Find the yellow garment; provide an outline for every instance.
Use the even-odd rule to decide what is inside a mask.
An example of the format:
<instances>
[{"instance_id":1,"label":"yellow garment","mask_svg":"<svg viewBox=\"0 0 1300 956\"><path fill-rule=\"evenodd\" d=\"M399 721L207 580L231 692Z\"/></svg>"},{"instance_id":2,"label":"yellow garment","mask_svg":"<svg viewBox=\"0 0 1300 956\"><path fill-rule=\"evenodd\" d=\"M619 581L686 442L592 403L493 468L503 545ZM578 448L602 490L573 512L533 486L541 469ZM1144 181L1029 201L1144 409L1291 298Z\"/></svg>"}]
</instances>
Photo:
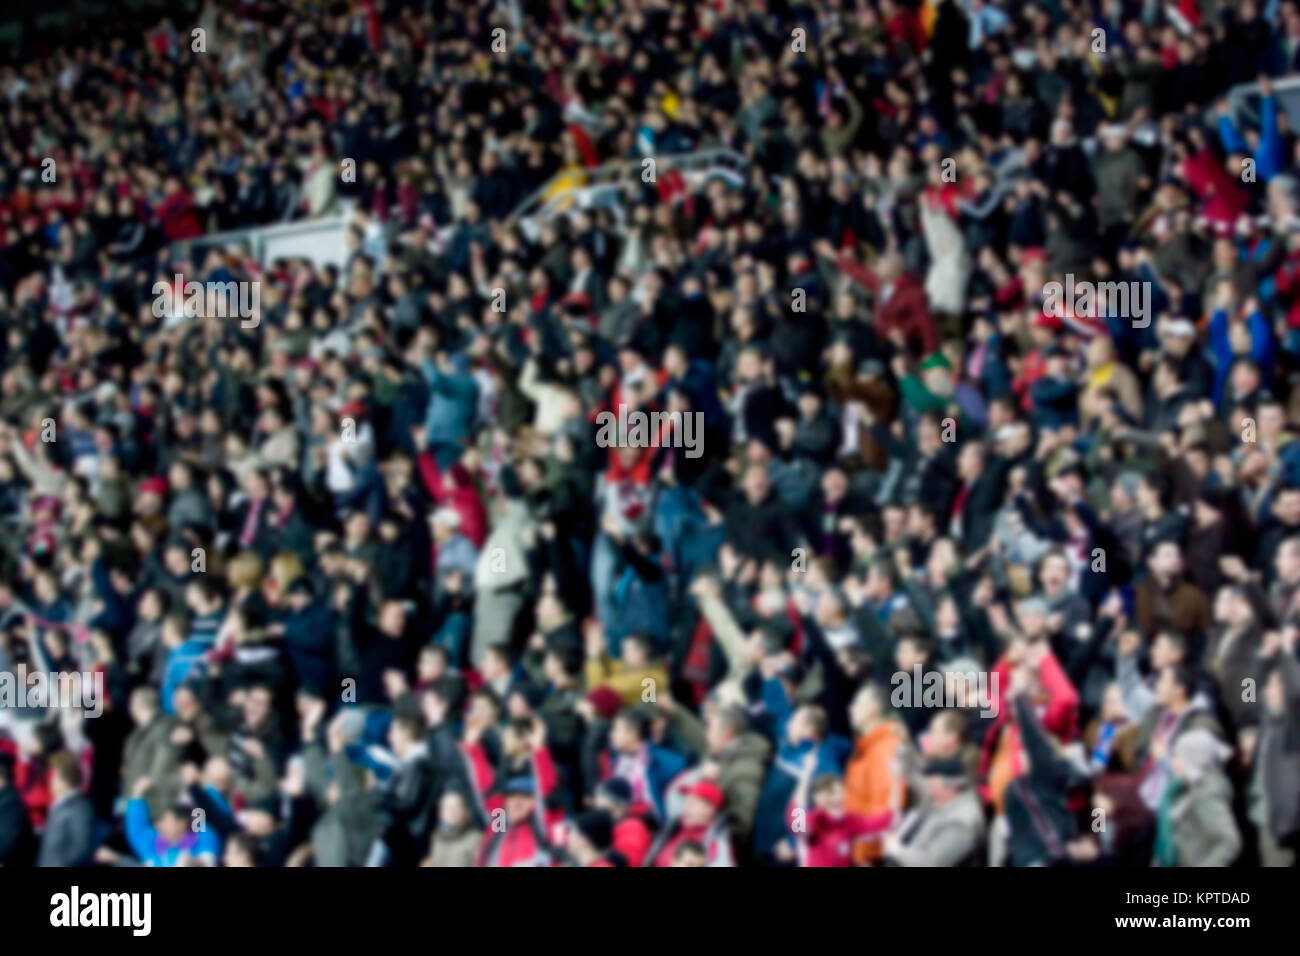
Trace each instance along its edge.
<instances>
[{"instance_id":1,"label":"yellow garment","mask_svg":"<svg viewBox=\"0 0 1300 956\"><path fill-rule=\"evenodd\" d=\"M1100 388L1106 385L1110 381L1115 369L1116 363L1113 361L1090 372L1089 385L1090 388Z\"/></svg>"},{"instance_id":2,"label":"yellow garment","mask_svg":"<svg viewBox=\"0 0 1300 956\"><path fill-rule=\"evenodd\" d=\"M676 93L670 92L664 95L660 104L662 111L670 118L675 119L678 114L680 106L680 100Z\"/></svg>"},{"instance_id":3,"label":"yellow garment","mask_svg":"<svg viewBox=\"0 0 1300 956\"><path fill-rule=\"evenodd\" d=\"M588 658L585 665L585 678L587 691L603 686L613 689L627 705L653 700L659 689L668 689L668 673L661 665L653 664L630 671L622 661L610 659L606 654L597 659ZM654 683L645 684L647 680Z\"/></svg>"},{"instance_id":4,"label":"yellow garment","mask_svg":"<svg viewBox=\"0 0 1300 956\"><path fill-rule=\"evenodd\" d=\"M544 196L548 201L587 184L589 178L581 166L571 166L564 169L547 187Z\"/></svg>"}]
</instances>

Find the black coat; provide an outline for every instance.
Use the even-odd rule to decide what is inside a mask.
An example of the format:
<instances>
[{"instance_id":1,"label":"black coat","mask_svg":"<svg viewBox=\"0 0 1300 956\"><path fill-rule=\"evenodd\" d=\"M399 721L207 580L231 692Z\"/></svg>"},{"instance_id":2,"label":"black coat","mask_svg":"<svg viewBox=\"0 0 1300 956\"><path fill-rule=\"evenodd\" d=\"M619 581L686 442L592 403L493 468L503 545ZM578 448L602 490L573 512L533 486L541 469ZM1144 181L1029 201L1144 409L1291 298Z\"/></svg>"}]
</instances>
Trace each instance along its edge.
<instances>
[{"instance_id":1,"label":"black coat","mask_svg":"<svg viewBox=\"0 0 1300 956\"><path fill-rule=\"evenodd\" d=\"M0 789L0 866L29 866L36 854L36 841L26 806L11 783Z\"/></svg>"},{"instance_id":2,"label":"black coat","mask_svg":"<svg viewBox=\"0 0 1300 956\"><path fill-rule=\"evenodd\" d=\"M1021 696L1013 700L1023 745L1029 756L1030 770L1011 783L1006 792L1005 810L1010 829L1009 850L1011 866L1062 864L1067 860L1065 845L1075 834L1075 818L1068 805L1068 788L1074 780L1074 772L1070 765L1056 754L1048 735L1035 715L1027 697Z\"/></svg>"}]
</instances>

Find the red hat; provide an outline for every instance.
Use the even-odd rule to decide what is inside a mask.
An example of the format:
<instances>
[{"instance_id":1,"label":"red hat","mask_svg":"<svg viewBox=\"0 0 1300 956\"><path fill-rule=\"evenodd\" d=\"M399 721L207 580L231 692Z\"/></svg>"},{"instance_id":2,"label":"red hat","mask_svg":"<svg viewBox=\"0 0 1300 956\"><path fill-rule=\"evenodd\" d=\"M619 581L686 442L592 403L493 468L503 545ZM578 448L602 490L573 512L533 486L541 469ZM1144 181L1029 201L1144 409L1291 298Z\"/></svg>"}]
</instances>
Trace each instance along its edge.
<instances>
[{"instance_id":1,"label":"red hat","mask_svg":"<svg viewBox=\"0 0 1300 956\"><path fill-rule=\"evenodd\" d=\"M1032 321L1033 326L1050 330L1054 332L1058 332L1062 330L1065 324L1064 319L1055 315L1044 312L1040 312Z\"/></svg>"},{"instance_id":2,"label":"red hat","mask_svg":"<svg viewBox=\"0 0 1300 956\"><path fill-rule=\"evenodd\" d=\"M725 802L725 794L719 785L711 780L703 779L696 782L684 790L685 795L699 797L713 806L715 810L720 810Z\"/></svg>"},{"instance_id":3,"label":"red hat","mask_svg":"<svg viewBox=\"0 0 1300 956\"><path fill-rule=\"evenodd\" d=\"M1022 264L1028 264L1038 262L1045 262L1047 257L1045 248L1039 247L1030 247L1023 250L1021 256Z\"/></svg>"},{"instance_id":4,"label":"red hat","mask_svg":"<svg viewBox=\"0 0 1300 956\"><path fill-rule=\"evenodd\" d=\"M161 497L166 496L168 489L166 478L159 476L143 480L139 484L137 490L139 495L150 494L155 494Z\"/></svg>"},{"instance_id":5,"label":"red hat","mask_svg":"<svg viewBox=\"0 0 1300 956\"><path fill-rule=\"evenodd\" d=\"M618 692L607 686L600 686L588 692L587 698L599 716L610 721L622 707L622 700Z\"/></svg>"}]
</instances>

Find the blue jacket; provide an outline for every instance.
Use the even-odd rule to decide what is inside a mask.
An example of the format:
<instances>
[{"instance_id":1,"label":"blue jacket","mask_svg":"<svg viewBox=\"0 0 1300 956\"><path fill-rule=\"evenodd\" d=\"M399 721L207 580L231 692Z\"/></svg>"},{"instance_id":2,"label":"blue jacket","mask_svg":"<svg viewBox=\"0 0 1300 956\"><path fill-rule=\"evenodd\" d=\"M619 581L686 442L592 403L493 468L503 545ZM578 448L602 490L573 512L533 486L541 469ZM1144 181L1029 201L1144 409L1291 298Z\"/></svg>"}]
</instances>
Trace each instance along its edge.
<instances>
[{"instance_id":1,"label":"blue jacket","mask_svg":"<svg viewBox=\"0 0 1300 956\"><path fill-rule=\"evenodd\" d=\"M756 809L754 829L754 851L760 858L772 855L776 844L787 836L786 810L797 784L806 755L814 750L818 753L814 778L826 772L841 775L852 749L851 741L837 735L830 735L822 742L804 741L795 745L787 740L787 726L795 710L794 702L780 679L769 679L762 682L761 695L765 710L775 720L769 730L779 744L776 757L769 769Z\"/></svg>"},{"instance_id":2,"label":"blue jacket","mask_svg":"<svg viewBox=\"0 0 1300 956\"><path fill-rule=\"evenodd\" d=\"M687 767L687 760L677 752L649 742L645 746L647 751L646 780L649 792L645 797L652 806L659 819L666 820L665 803L665 795L670 783ZM607 754L610 775L613 776L619 755L610 750Z\"/></svg>"},{"instance_id":3,"label":"blue jacket","mask_svg":"<svg viewBox=\"0 0 1300 956\"><path fill-rule=\"evenodd\" d=\"M842 736L832 735L820 742L806 741L796 745L789 743L782 732L782 742L776 758L769 769L757 806L754 828L754 851L761 857L773 855L775 845L788 836L786 810L795 790L806 754L816 751L817 761L814 778L826 773L842 776L853 745Z\"/></svg>"},{"instance_id":4,"label":"blue jacket","mask_svg":"<svg viewBox=\"0 0 1300 956\"><path fill-rule=\"evenodd\" d=\"M113 586L106 562L99 558L92 566L92 580L98 597L103 605L103 610L90 622L92 627L101 628L118 640L123 639L135 625L138 588L131 591L124 595L118 592Z\"/></svg>"},{"instance_id":5,"label":"blue jacket","mask_svg":"<svg viewBox=\"0 0 1300 956\"><path fill-rule=\"evenodd\" d=\"M1209 326L1208 347L1215 360L1213 391L1213 399L1216 405L1221 402L1231 367L1236 358L1229 341L1230 324L1226 313L1221 309L1214 312ZM1251 348L1249 356L1259 366L1263 386L1267 388L1271 381L1276 350L1269 322L1259 311L1251 313L1247 321L1251 338Z\"/></svg>"},{"instance_id":6,"label":"blue jacket","mask_svg":"<svg viewBox=\"0 0 1300 956\"><path fill-rule=\"evenodd\" d=\"M477 413L478 385L468 370L456 371L446 374L438 370L432 362L426 361L421 365L421 371L431 390L431 395L425 418L425 429L426 441L430 444L456 444L472 435Z\"/></svg>"},{"instance_id":7,"label":"blue jacket","mask_svg":"<svg viewBox=\"0 0 1300 956\"><path fill-rule=\"evenodd\" d=\"M192 637L169 652L165 661L163 679L161 690L161 705L164 713L170 715L174 713L172 701L172 697L177 688L195 672L200 668L203 657L212 648L212 641L204 638Z\"/></svg>"},{"instance_id":8,"label":"blue jacket","mask_svg":"<svg viewBox=\"0 0 1300 956\"><path fill-rule=\"evenodd\" d=\"M301 685L306 688L319 692L325 691L333 678L334 618L325 600L316 599L300 611L291 613L284 621L284 640L291 663Z\"/></svg>"},{"instance_id":9,"label":"blue jacket","mask_svg":"<svg viewBox=\"0 0 1300 956\"><path fill-rule=\"evenodd\" d=\"M1286 168L1285 144L1281 135L1277 121L1278 105L1274 96L1260 98L1260 126L1258 147L1253 155L1259 180L1266 183ZM1222 145L1227 152L1250 155L1249 147L1230 116L1219 116L1217 126Z\"/></svg>"},{"instance_id":10,"label":"blue jacket","mask_svg":"<svg viewBox=\"0 0 1300 956\"><path fill-rule=\"evenodd\" d=\"M646 563L641 568L629 562L622 564L615 583L613 620L605 623L612 653L618 654L623 637L633 634L646 635L658 651L666 651L671 637L669 610L670 604L666 578L657 560L642 559Z\"/></svg>"},{"instance_id":11,"label":"blue jacket","mask_svg":"<svg viewBox=\"0 0 1300 956\"><path fill-rule=\"evenodd\" d=\"M1066 425L1078 425L1078 387L1072 380L1043 377L1033 382L1029 389L1033 404L1032 419L1041 428L1058 429Z\"/></svg>"}]
</instances>

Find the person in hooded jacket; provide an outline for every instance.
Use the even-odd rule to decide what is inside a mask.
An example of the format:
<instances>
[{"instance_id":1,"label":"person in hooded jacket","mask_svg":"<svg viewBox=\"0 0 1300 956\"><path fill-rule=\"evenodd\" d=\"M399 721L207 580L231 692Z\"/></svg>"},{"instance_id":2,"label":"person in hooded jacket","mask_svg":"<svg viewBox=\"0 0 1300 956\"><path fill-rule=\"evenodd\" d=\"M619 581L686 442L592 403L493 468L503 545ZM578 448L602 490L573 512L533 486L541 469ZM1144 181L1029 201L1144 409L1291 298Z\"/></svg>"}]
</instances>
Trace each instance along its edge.
<instances>
[{"instance_id":1,"label":"person in hooded jacket","mask_svg":"<svg viewBox=\"0 0 1300 956\"><path fill-rule=\"evenodd\" d=\"M1174 742L1170 775L1158 809L1154 864L1161 867L1175 866L1218 867L1232 865L1241 849L1242 839L1232 811L1232 787L1221 768L1232 750L1208 730L1197 728L1183 734Z\"/></svg>"}]
</instances>

